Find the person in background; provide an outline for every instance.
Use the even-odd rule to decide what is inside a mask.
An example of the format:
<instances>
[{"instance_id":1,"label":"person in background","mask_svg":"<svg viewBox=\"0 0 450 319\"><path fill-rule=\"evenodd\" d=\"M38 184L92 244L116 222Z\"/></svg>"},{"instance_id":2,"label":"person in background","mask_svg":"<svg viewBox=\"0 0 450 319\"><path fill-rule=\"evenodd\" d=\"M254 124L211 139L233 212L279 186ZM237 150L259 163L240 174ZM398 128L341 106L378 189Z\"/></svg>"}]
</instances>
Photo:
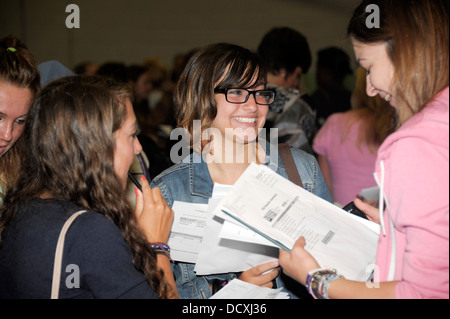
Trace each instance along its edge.
<instances>
[{"instance_id":1,"label":"person in background","mask_svg":"<svg viewBox=\"0 0 450 319\"><path fill-rule=\"evenodd\" d=\"M133 88L134 95L133 104L135 108L140 107L145 108L149 108L148 96L152 89L152 85L149 71L144 67L140 65L132 65L127 68L127 81L129 85Z\"/></svg>"},{"instance_id":2,"label":"person in background","mask_svg":"<svg viewBox=\"0 0 450 319\"><path fill-rule=\"evenodd\" d=\"M136 207L133 211L125 195L128 171L133 159L142 149L136 137L137 125L131 102L132 93L126 85L102 78L75 76L54 81L46 86L37 98L29 118L30 123L23 135L28 143L27 152L22 157L22 168L16 181L8 190L3 206L0 210L0 298L50 298L56 243L66 220L81 209L87 211L76 219L68 230L65 240L59 294L60 298L177 298L177 293L171 270L169 249L166 245L173 218L173 212L166 204L158 188L151 189L147 180L141 179L142 193L136 188ZM69 265L76 265L79 270L78 287L67 286L67 277L73 273L65 271Z\"/></svg>"},{"instance_id":3,"label":"person in background","mask_svg":"<svg viewBox=\"0 0 450 319\"><path fill-rule=\"evenodd\" d=\"M159 127L159 118L150 110L148 99L149 93L152 87L150 72L146 67L138 65L133 65L128 68L128 83L133 89L134 94L133 103L133 107L139 127L139 131L138 138L149 161L149 171L151 178L155 177L161 172L172 165L166 147L168 138L161 131Z\"/></svg>"},{"instance_id":4,"label":"person in background","mask_svg":"<svg viewBox=\"0 0 450 319\"><path fill-rule=\"evenodd\" d=\"M291 146L308 152L312 154L311 140L315 133L315 108L311 106L312 102L309 96L299 90L301 76L309 71L312 59L309 45L306 38L296 30L286 27L272 28L263 38L258 47L258 53L268 65L268 88L275 90L276 94L275 102L269 106L269 111L265 127L268 129L273 128L278 128L278 143L287 143Z\"/></svg>"},{"instance_id":5,"label":"person in background","mask_svg":"<svg viewBox=\"0 0 450 319\"><path fill-rule=\"evenodd\" d=\"M121 62L106 62L102 64L101 64L96 73L96 75L102 76L103 77L110 78L123 83L127 83L128 79L127 68L125 64Z\"/></svg>"},{"instance_id":6,"label":"person in background","mask_svg":"<svg viewBox=\"0 0 450 319\"><path fill-rule=\"evenodd\" d=\"M25 145L21 138L24 129L27 123L28 115L35 96L40 91L40 75L36 65L34 57L26 45L13 35L10 35L0 41L0 205L2 204L5 193L10 184L14 183L18 175L20 168L20 156L22 149Z\"/></svg>"},{"instance_id":7,"label":"person in background","mask_svg":"<svg viewBox=\"0 0 450 319\"><path fill-rule=\"evenodd\" d=\"M91 76L96 75L98 70L99 70L100 65L98 63L91 61L85 61L76 65L73 71L76 75L87 75Z\"/></svg>"},{"instance_id":8,"label":"person in background","mask_svg":"<svg viewBox=\"0 0 450 319\"><path fill-rule=\"evenodd\" d=\"M339 276L339 270L322 269L315 259L304 249L305 240L302 236L297 242L291 252L281 251L279 261L285 272L307 286L310 292L317 298L398 298L402 299L421 298L449 298L449 2L445 0L416 1L412 0L365 0L356 8L348 28L348 34L359 63L367 72L367 94L371 96L378 95L390 103L398 115L398 129L387 138L379 148L374 174L380 188L379 210L356 198L353 203L381 226L374 277L375 283L354 282ZM371 11L366 8L374 3L379 7L380 28L368 28L366 22Z\"/></svg>"},{"instance_id":9,"label":"person in background","mask_svg":"<svg viewBox=\"0 0 450 319\"><path fill-rule=\"evenodd\" d=\"M266 142L258 137L264 126L269 107L275 98L275 92L266 88L267 82L265 64L257 54L239 46L223 43L210 45L196 52L189 61L178 82L175 91L175 101L178 126L188 132L193 152L177 164L163 172L153 180L152 186L159 186L169 206L173 205L175 201L194 203L207 204L212 195L214 184L233 185L252 162L265 165L287 179L286 170L276 149L271 151ZM272 282L278 275L277 262L270 262L253 267L241 273L216 274L208 276L197 276L194 270L195 264L179 262L172 265L179 293L181 298L209 298L225 283L237 277L243 281L266 287L274 287ZM303 151L291 148L291 152L305 188L309 191L326 200L331 201L331 197L317 162L313 156ZM198 128L193 124L197 119L200 124ZM199 136L201 140L197 144L195 136ZM280 289L284 285L277 280ZM276 156L277 161L268 159Z\"/></svg>"},{"instance_id":10,"label":"person in background","mask_svg":"<svg viewBox=\"0 0 450 319\"><path fill-rule=\"evenodd\" d=\"M60 61L51 60L42 63L38 65L38 69L40 73L41 77L41 86L42 88L47 84L54 80L69 76L76 75L66 67L59 62Z\"/></svg>"},{"instance_id":11,"label":"person in background","mask_svg":"<svg viewBox=\"0 0 450 319\"><path fill-rule=\"evenodd\" d=\"M319 128L321 127L331 114L345 112L351 109L351 99L352 91L345 87L345 81L346 77L353 74L350 64L350 58L348 54L340 48L334 47L330 47L319 51L316 72L316 80L318 88L311 97L317 108L317 124Z\"/></svg>"},{"instance_id":12,"label":"person in background","mask_svg":"<svg viewBox=\"0 0 450 319\"><path fill-rule=\"evenodd\" d=\"M362 190L376 185L373 175L378 148L389 134L393 132L396 126L395 109L391 107L389 103L377 96L372 98L366 94L366 71L362 68L358 68L356 72L356 86L352 96L352 110L346 112L332 114L318 132L314 140L313 149L318 155L318 160L320 167L334 200L338 205L343 206L354 200L355 196Z\"/></svg>"}]
</instances>

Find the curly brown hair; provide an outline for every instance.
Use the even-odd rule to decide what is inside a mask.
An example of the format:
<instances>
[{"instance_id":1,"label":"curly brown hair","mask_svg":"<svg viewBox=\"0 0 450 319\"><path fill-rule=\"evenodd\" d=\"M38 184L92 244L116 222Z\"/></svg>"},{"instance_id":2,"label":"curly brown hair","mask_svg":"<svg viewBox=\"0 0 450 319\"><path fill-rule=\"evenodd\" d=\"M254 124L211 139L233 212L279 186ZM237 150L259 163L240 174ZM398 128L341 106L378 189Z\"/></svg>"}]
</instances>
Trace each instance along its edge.
<instances>
[{"instance_id":1,"label":"curly brown hair","mask_svg":"<svg viewBox=\"0 0 450 319\"><path fill-rule=\"evenodd\" d=\"M134 214L114 169L115 132L123 125L127 114L125 101L133 96L128 86L102 78L76 76L58 80L45 87L37 98L30 114L30 124L25 130L24 136L29 142L27 156L23 156L22 167L18 180L10 189L5 198L4 206L0 211L0 246L2 232L19 209L20 204L45 193L51 194L53 198L66 200L105 216L119 228L132 251L133 262L136 268L142 271L155 291L163 298L168 297L170 288L165 282L163 272L157 267L156 256L144 236L139 230Z\"/></svg>"}]
</instances>

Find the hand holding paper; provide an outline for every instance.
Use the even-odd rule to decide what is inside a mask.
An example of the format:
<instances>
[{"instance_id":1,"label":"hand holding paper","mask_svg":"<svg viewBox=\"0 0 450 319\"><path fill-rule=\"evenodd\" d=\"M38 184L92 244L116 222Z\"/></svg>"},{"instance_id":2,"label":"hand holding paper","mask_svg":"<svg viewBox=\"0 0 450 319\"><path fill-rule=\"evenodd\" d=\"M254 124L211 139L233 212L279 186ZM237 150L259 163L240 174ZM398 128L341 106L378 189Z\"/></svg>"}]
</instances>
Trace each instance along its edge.
<instances>
[{"instance_id":1,"label":"hand holding paper","mask_svg":"<svg viewBox=\"0 0 450 319\"><path fill-rule=\"evenodd\" d=\"M311 253L322 267L329 267L338 269L347 279L360 280L366 280L369 276L374 262L378 238L378 234L365 225L355 217L332 204L299 187L262 165L251 164L218 206L221 211L263 236L285 250L290 251L299 237L303 236L306 240L306 250Z\"/></svg>"},{"instance_id":2,"label":"hand holding paper","mask_svg":"<svg viewBox=\"0 0 450 319\"><path fill-rule=\"evenodd\" d=\"M284 272L289 276L295 279L304 285L306 285L306 279L308 272L321 267L319 265L312 255L305 250L305 246L306 242L304 237L300 237L295 244L290 253L281 249L280 250L279 262Z\"/></svg>"}]
</instances>

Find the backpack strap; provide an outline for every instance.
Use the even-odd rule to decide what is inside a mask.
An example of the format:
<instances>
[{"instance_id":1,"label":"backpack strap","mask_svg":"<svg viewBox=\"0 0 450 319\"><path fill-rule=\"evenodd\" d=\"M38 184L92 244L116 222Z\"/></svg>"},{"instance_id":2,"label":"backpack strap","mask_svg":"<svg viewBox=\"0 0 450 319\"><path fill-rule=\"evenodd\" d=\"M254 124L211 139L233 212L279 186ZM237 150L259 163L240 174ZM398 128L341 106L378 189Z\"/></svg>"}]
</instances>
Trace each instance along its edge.
<instances>
[{"instance_id":1,"label":"backpack strap","mask_svg":"<svg viewBox=\"0 0 450 319\"><path fill-rule=\"evenodd\" d=\"M287 174L290 181L303 188L303 184L296 165L294 160L290 149L291 149L290 145L286 143L281 143L278 148L280 153L280 155L282 160Z\"/></svg>"}]
</instances>

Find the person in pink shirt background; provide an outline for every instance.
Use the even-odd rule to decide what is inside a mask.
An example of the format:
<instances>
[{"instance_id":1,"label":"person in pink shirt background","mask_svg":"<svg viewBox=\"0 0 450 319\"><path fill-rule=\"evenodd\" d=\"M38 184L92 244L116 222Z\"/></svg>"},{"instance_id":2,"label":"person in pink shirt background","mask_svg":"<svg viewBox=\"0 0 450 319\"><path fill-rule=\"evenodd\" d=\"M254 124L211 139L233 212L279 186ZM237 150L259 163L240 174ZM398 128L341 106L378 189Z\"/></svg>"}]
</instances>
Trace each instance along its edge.
<instances>
[{"instance_id":1,"label":"person in pink shirt background","mask_svg":"<svg viewBox=\"0 0 450 319\"><path fill-rule=\"evenodd\" d=\"M352 97L352 110L346 112L332 114L320 129L314 140L313 149L318 155L318 162L331 193L336 204L343 206L354 200L355 196L362 190L376 185L373 175L378 148L385 139L395 129L395 111L389 103L377 96L372 98L366 94L366 71L359 67L356 71L356 85Z\"/></svg>"},{"instance_id":2,"label":"person in pink shirt background","mask_svg":"<svg viewBox=\"0 0 450 319\"><path fill-rule=\"evenodd\" d=\"M394 107L398 116L398 129L384 141L378 151L374 177L380 188L381 201L378 209L357 199L354 204L366 213L372 220L381 224L381 228L376 261L375 283L368 284L348 280L339 275L339 270L323 270L312 256L304 248L306 239L300 238L290 253L281 250L279 260L284 272L304 284L315 298L396 298L400 299L421 298L449 298L449 4L448 0L429 0L425 1L403 0L365 0L355 10L348 29L349 37L360 65L367 70L367 95L372 96L379 95ZM380 29L369 23L374 17L374 5L379 9Z\"/></svg>"}]
</instances>

